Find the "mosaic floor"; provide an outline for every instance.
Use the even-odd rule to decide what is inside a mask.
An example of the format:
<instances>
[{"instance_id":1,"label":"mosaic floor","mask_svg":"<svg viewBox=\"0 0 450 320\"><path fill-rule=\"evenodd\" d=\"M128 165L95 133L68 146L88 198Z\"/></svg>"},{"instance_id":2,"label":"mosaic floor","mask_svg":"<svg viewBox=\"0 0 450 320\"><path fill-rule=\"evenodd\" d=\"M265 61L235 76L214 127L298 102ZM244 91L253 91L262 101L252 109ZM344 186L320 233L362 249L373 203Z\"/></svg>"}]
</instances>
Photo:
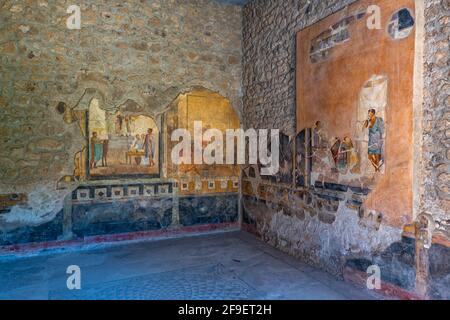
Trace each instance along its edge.
<instances>
[{"instance_id":1,"label":"mosaic floor","mask_svg":"<svg viewBox=\"0 0 450 320\"><path fill-rule=\"evenodd\" d=\"M76 300L80 299L93 300L261 300L267 299L284 300L345 300L350 299L363 300L380 298L371 292L354 287L322 272L305 265L297 260L270 247L248 234L241 232L228 233L189 238L103 247L87 250L58 253L49 253L33 257L0 259L0 299ZM68 290L67 285L67 266L78 265L81 271L81 290Z\"/></svg>"},{"instance_id":2,"label":"mosaic floor","mask_svg":"<svg viewBox=\"0 0 450 320\"><path fill-rule=\"evenodd\" d=\"M49 300L76 300L80 299L89 300L202 300L245 300L259 297L256 291L219 263L218 265L203 266L184 269L115 281L93 285L80 291L71 291L65 290L61 292L50 292Z\"/></svg>"}]
</instances>

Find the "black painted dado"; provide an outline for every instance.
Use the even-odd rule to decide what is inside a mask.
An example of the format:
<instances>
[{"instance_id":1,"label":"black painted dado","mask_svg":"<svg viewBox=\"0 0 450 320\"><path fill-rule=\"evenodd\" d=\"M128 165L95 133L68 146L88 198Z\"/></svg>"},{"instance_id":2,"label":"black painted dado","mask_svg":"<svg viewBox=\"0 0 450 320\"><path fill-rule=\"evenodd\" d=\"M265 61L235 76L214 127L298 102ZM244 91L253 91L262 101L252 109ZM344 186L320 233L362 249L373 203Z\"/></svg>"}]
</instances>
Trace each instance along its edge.
<instances>
[{"instance_id":1,"label":"black painted dado","mask_svg":"<svg viewBox=\"0 0 450 320\"><path fill-rule=\"evenodd\" d=\"M99 203L86 203L74 205L72 216L73 232L78 237L126 233L144 231L158 230L166 228L170 226L172 222L172 209L173 203L172 198L154 198L145 200L140 199Z\"/></svg>"},{"instance_id":2,"label":"black painted dado","mask_svg":"<svg viewBox=\"0 0 450 320\"><path fill-rule=\"evenodd\" d=\"M386 250L370 259L363 258L357 259L351 259L347 261L346 266L362 272L367 272L368 266L376 265L380 267L381 271L381 277L383 281L408 290L414 290L416 277L415 266L415 240L405 237L401 241L394 243Z\"/></svg>"},{"instance_id":3,"label":"black painted dado","mask_svg":"<svg viewBox=\"0 0 450 320\"><path fill-rule=\"evenodd\" d=\"M246 208L245 204L248 203L256 204L258 203L258 199L256 197L252 196L244 195L242 201L243 202L242 209L242 221L243 223L253 227L257 227L257 223L256 220L253 219Z\"/></svg>"},{"instance_id":4,"label":"black painted dado","mask_svg":"<svg viewBox=\"0 0 450 320\"><path fill-rule=\"evenodd\" d=\"M430 295L435 299L441 299L450 300L450 295L449 291L450 285L450 248L438 244L434 244L429 250L430 275L431 289Z\"/></svg>"},{"instance_id":5,"label":"black painted dado","mask_svg":"<svg viewBox=\"0 0 450 320\"><path fill-rule=\"evenodd\" d=\"M4 246L37 242L41 242L54 241L59 239L63 234L63 213L62 211L57 214L55 218L49 222L38 226L27 226L16 229L10 231L0 232L0 246Z\"/></svg>"},{"instance_id":6,"label":"black painted dado","mask_svg":"<svg viewBox=\"0 0 450 320\"><path fill-rule=\"evenodd\" d=\"M320 189L339 192L347 192L349 189L356 194L367 195L370 193L370 189L352 186L339 184L329 183L318 181L317 180L314 186L316 189Z\"/></svg>"},{"instance_id":7,"label":"black painted dado","mask_svg":"<svg viewBox=\"0 0 450 320\"><path fill-rule=\"evenodd\" d=\"M127 191L125 187L124 197L120 199L111 199L111 186L106 187L106 199L95 199L95 187L84 188L88 191L88 200L79 201L75 190L72 195L71 225L64 224L64 214L62 210L52 221L42 225L24 227L6 232L0 232L0 246L19 244L46 242L60 240L69 226L74 238L82 238L92 236L120 234L146 231L163 230L173 225L173 217L176 212L174 207L173 188L169 184L168 195L144 196L144 186L139 187L139 194L134 198L127 198ZM224 195L198 196L188 196L179 198L179 215L181 226L238 222L238 194L226 194ZM154 193L158 193L159 185L155 185Z\"/></svg>"},{"instance_id":8,"label":"black painted dado","mask_svg":"<svg viewBox=\"0 0 450 320\"><path fill-rule=\"evenodd\" d=\"M180 198L179 203L179 211L180 221L183 226L191 226L205 224L211 224L237 222L238 220L238 194L233 195L223 195L201 196L189 196Z\"/></svg>"}]
</instances>

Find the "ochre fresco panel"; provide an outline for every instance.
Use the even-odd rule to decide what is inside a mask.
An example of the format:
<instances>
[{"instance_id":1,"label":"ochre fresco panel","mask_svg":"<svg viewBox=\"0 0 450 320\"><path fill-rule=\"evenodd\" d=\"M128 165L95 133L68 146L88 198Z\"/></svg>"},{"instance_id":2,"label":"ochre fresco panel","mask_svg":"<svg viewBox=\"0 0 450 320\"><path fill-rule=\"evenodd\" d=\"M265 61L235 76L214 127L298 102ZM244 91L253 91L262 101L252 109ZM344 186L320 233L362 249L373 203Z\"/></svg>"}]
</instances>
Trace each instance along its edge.
<instances>
[{"instance_id":1,"label":"ochre fresco panel","mask_svg":"<svg viewBox=\"0 0 450 320\"><path fill-rule=\"evenodd\" d=\"M168 177L173 178L181 182L179 188L181 194L205 194L218 193L237 192L238 188L239 166L235 165L219 164L210 165L206 164L182 164L177 166L172 163L171 154L173 148L180 142L170 140L174 130L179 129L187 129L193 139L194 136L194 122L202 122L202 130L203 134L210 129L219 129L223 134L224 143L226 142L225 135L227 129L240 129L240 122L238 116L228 100L218 94L199 89L179 96L168 111L166 116L167 130L166 142L167 146L166 152ZM191 160L194 161L194 145L192 140L191 153ZM202 147L204 148L210 143L203 140Z\"/></svg>"},{"instance_id":2,"label":"ochre fresco panel","mask_svg":"<svg viewBox=\"0 0 450 320\"><path fill-rule=\"evenodd\" d=\"M382 0L368 1L362 0L300 32L297 36L297 132L311 127L312 162L311 183L326 182L372 189L364 205L366 209L380 211L391 225L401 226L412 220L413 112L413 88L415 33L415 6L413 0L402 0L398 1ZM377 5L381 10L381 29L368 29L368 23L372 16L366 9L372 5Z\"/></svg>"}]
</instances>

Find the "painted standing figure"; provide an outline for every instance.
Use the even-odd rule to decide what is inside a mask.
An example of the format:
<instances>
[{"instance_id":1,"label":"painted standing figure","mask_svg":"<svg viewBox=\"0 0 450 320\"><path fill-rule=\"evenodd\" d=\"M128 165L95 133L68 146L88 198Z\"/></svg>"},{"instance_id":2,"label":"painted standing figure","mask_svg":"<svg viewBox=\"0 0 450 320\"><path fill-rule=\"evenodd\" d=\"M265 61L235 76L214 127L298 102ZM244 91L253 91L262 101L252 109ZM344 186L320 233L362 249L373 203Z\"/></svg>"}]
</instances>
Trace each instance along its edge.
<instances>
[{"instance_id":1,"label":"painted standing figure","mask_svg":"<svg viewBox=\"0 0 450 320\"><path fill-rule=\"evenodd\" d=\"M103 159L103 143L98 137L98 136L97 132L93 132L92 134L90 146L90 152L91 156L90 167L91 169L96 168L97 168L97 163L101 160Z\"/></svg>"},{"instance_id":2,"label":"painted standing figure","mask_svg":"<svg viewBox=\"0 0 450 320\"><path fill-rule=\"evenodd\" d=\"M383 165L383 155L384 139L385 127L384 122L382 118L376 116L376 110L372 109L368 111L369 117L364 123L364 127L369 130L368 155L370 161L374 167L376 172L380 172Z\"/></svg>"},{"instance_id":3,"label":"painted standing figure","mask_svg":"<svg viewBox=\"0 0 450 320\"><path fill-rule=\"evenodd\" d=\"M155 164L154 159L154 150L155 152L154 146L155 148L154 144L153 129L149 129L147 134L145 137L144 144L145 158L148 159L150 167L151 166L152 168Z\"/></svg>"},{"instance_id":4,"label":"painted standing figure","mask_svg":"<svg viewBox=\"0 0 450 320\"><path fill-rule=\"evenodd\" d=\"M130 136L132 132L131 131L131 117L127 116L125 118L125 122L126 136Z\"/></svg>"},{"instance_id":5,"label":"painted standing figure","mask_svg":"<svg viewBox=\"0 0 450 320\"><path fill-rule=\"evenodd\" d=\"M316 148L321 148L323 145L323 134L322 129L323 131L323 126L321 121L317 121L313 130L313 136L312 143L312 147L318 149Z\"/></svg>"},{"instance_id":6,"label":"painted standing figure","mask_svg":"<svg viewBox=\"0 0 450 320\"><path fill-rule=\"evenodd\" d=\"M109 140L104 140L102 146L103 144L102 161L102 166L104 167L108 167L108 162L107 160L108 156L109 144Z\"/></svg>"},{"instance_id":7,"label":"painted standing figure","mask_svg":"<svg viewBox=\"0 0 450 320\"><path fill-rule=\"evenodd\" d=\"M116 134L119 135L123 135L123 123L124 119L121 113L119 112L116 116Z\"/></svg>"}]
</instances>

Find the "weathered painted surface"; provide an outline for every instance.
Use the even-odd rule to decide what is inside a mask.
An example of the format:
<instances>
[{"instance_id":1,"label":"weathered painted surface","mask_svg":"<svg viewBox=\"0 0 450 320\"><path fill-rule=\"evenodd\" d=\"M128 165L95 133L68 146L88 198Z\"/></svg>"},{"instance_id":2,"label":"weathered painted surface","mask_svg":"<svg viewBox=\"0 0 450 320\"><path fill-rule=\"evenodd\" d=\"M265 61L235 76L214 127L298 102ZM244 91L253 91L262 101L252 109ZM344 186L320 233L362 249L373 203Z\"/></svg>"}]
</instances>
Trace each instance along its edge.
<instances>
[{"instance_id":1,"label":"weathered painted surface","mask_svg":"<svg viewBox=\"0 0 450 320\"><path fill-rule=\"evenodd\" d=\"M376 254L370 259L348 259L345 267L362 272L366 272L371 265L378 265L381 270L381 280L385 282L390 283L400 288L410 291L414 291L416 279L415 264L415 243L414 239L403 237L400 241L392 243L388 248L378 254Z\"/></svg>"},{"instance_id":2,"label":"weathered painted surface","mask_svg":"<svg viewBox=\"0 0 450 320\"><path fill-rule=\"evenodd\" d=\"M234 195L225 195L188 197L181 197L179 201L180 205L179 211L180 223L184 226L192 226L204 224L229 223L238 222L238 194Z\"/></svg>"},{"instance_id":3,"label":"weathered painted surface","mask_svg":"<svg viewBox=\"0 0 450 320\"><path fill-rule=\"evenodd\" d=\"M436 222L434 232L438 233L450 238L450 141L450 87L448 73L448 67L450 58L449 41L448 36L450 28L450 0L433 0L425 2L425 42L424 49L425 53L424 96L423 116L420 123L423 128L423 137L421 155L423 170L419 177L423 182L420 191L420 199L421 211L431 214Z\"/></svg>"},{"instance_id":4,"label":"weathered painted surface","mask_svg":"<svg viewBox=\"0 0 450 320\"><path fill-rule=\"evenodd\" d=\"M161 130L159 121L165 111L177 96L199 86L209 89L223 96L239 115L241 108L241 7L208 0L191 2L181 1L135 1L128 3L121 1L98 2L88 1L81 4L81 30L69 30L66 26L68 5L62 2L46 1L9 1L0 1L0 120L3 124L0 130L2 155L0 155L0 197L17 193L24 194L27 201L1 205L0 228L2 235L21 228L36 227L52 222L65 205L64 200L78 185L88 167L92 167L93 174L105 178L118 174L164 174L164 167L159 171L157 160L151 169L142 166L146 148L129 149L127 135L148 132L149 127L136 130L127 130L126 122L136 124L142 115L153 118ZM86 141L94 133L89 134L89 119L86 115L95 99L98 103L97 110L115 115L107 117L111 122L118 120L117 111L123 112L122 128L106 130L104 123L100 125L91 123L91 131L97 130L97 138ZM130 154L133 168L127 168L114 161L125 161L125 154ZM128 183L127 177L123 177L118 186ZM109 148L105 148L105 140L110 142ZM102 159L108 152L110 159ZM144 123L145 127L155 126Z\"/></svg>"},{"instance_id":5,"label":"weathered painted surface","mask_svg":"<svg viewBox=\"0 0 450 320\"><path fill-rule=\"evenodd\" d=\"M113 234L166 229L172 224L172 199L160 199L156 198L151 201L147 200L116 201L111 203L92 203L75 205L72 214L73 233L78 237Z\"/></svg>"},{"instance_id":6,"label":"weathered painted surface","mask_svg":"<svg viewBox=\"0 0 450 320\"><path fill-rule=\"evenodd\" d=\"M384 251L393 243L401 240L402 231L380 223L375 216L367 215L360 217L356 210L347 207L346 200L324 199L313 192L306 192L300 196L299 192L285 190L284 197L277 192L277 187L266 186L272 196L263 199L244 196L243 203L244 209L244 223L248 223L253 226L265 241L314 265L322 268L338 276L342 274L347 259L371 259L374 253ZM281 200L287 197L290 202Z\"/></svg>"},{"instance_id":7,"label":"weathered painted surface","mask_svg":"<svg viewBox=\"0 0 450 320\"><path fill-rule=\"evenodd\" d=\"M450 294L449 290L450 286L450 248L439 244L435 244L430 248L429 252L430 274L430 295L432 298L450 300Z\"/></svg>"},{"instance_id":8,"label":"weathered painted surface","mask_svg":"<svg viewBox=\"0 0 450 320\"><path fill-rule=\"evenodd\" d=\"M309 129L298 133L295 120L307 115L296 111L296 53L295 40L297 32L341 10L340 18L346 17L365 1L284 1L280 3L260 0L251 2L244 7L243 54L243 108L245 125L249 128L281 128L295 147L294 168L294 182L286 184L274 178L262 178L247 168L244 172L243 188L244 226L273 245L336 274L348 274L348 270L357 270L344 266L351 261L379 262L385 271L383 286L385 291L406 298L431 296L429 288L435 282L429 280L431 264L430 248L435 246L435 235L449 239L446 173L449 155L446 135L449 92L447 82L449 49L447 36L449 28L449 1L416 1L416 38L409 38L409 42L416 40L415 49L419 55L423 48L425 60L414 59L415 76L421 76L414 80L414 110L410 109L401 118L406 117L395 134L386 135L394 154L403 149L402 162L390 161L386 165L405 166L398 175L405 177L397 193L389 193L381 197L370 196L370 183L350 183L356 176L352 173L340 179L335 179L338 174L308 175L308 169L315 162L307 156L309 148L320 147L324 124L314 117L305 127ZM345 33L334 38L334 43L326 42L327 35L316 32L315 43L327 46L322 52L315 47L306 56L316 68L335 56L351 38ZM391 16L382 15L383 31L389 37L393 36L392 42L408 40L405 34L394 32ZM335 129L342 123L353 119L345 112L337 112L326 115L321 112L320 116L330 120L328 126ZM335 99L347 87L348 81L340 81L332 91L320 92L320 98L329 94ZM335 158L335 169L354 169L351 157ZM385 190L394 187L398 179L384 171L380 175ZM330 138L341 137L341 146L352 145L345 141L346 130L351 130L351 125L339 128ZM363 203L369 203L368 208L377 206L379 201L384 201L388 210L361 210ZM402 233L420 239L406 246ZM400 146L397 135L405 132L412 133ZM439 277L441 284L432 286L444 288L446 270ZM441 260L434 262L445 270L448 262ZM356 102L362 91L361 85L353 94ZM310 82L312 90L320 88L320 82ZM403 197L404 202L398 205L403 209L397 212L395 204ZM360 274L365 283L368 275L365 271ZM396 120L390 117L389 124L390 128ZM359 63L374 62L363 58ZM412 81L411 68L407 73ZM297 71L301 74L305 71L297 67ZM328 74L324 78L338 75ZM317 109L313 104L311 112ZM421 79L424 84L422 93Z\"/></svg>"},{"instance_id":9,"label":"weathered painted surface","mask_svg":"<svg viewBox=\"0 0 450 320\"><path fill-rule=\"evenodd\" d=\"M143 232L158 231L171 233L178 229L182 230L188 227L211 226L204 231L213 230L215 226L226 229L227 225L237 224L239 220L238 211L239 197L237 193L230 192L225 189L223 193L200 194L202 193L180 195L172 182L149 182L138 184L131 184L121 185L114 182L107 184L98 181L96 185L84 185L73 191L71 197L66 200L66 205L56 218L47 223L24 227L20 226L1 233L0 246L11 246L19 244L38 243L75 239L86 239L94 236L123 235L128 234L132 237ZM221 181L216 181L219 186Z\"/></svg>"},{"instance_id":10,"label":"weathered painted surface","mask_svg":"<svg viewBox=\"0 0 450 320\"><path fill-rule=\"evenodd\" d=\"M165 123L165 115L180 95L185 96L201 87L202 91L194 96L204 98L197 107L214 109L208 117L200 119L211 125L221 121L228 124L232 115L235 127L239 127L241 61L241 7L207 0L192 3L151 1L127 3L115 0L107 5L92 1L81 4L81 30L69 30L66 26L67 6L59 2L1 1L0 45L1 63L0 97L2 130L0 166L0 232L4 244L47 241L63 238L153 230L176 226L179 221L173 199L129 200L144 195L149 190L129 185L142 178L174 179L176 184L184 177L221 186L214 192L221 194L237 193L238 187L234 184L240 170L228 170L219 177L217 172L202 172L201 177L167 169L170 151L166 144L174 127ZM208 186L199 190L182 190L187 196L213 193ZM89 189L85 199L70 198L71 193L83 192L82 185ZM217 102L209 106L208 94ZM115 179L114 184L101 181Z\"/></svg>"},{"instance_id":11,"label":"weathered painted surface","mask_svg":"<svg viewBox=\"0 0 450 320\"><path fill-rule=\"evenodd\" d=\"M381 212L386 223L400 228L413 220L412 181L413 157L413 94L415 47L415 0L389 1L384 0L370 1L361 0L341 11L297 33L297 132L309 128L313 130L311 152L305 156L312 159L312 184L318 181L364 187L372 189L364 204L365 209ZM370 14L365 11L372 5L376 5L381 9L380 29L368 29ZM402 38L398 35L399 31L392 35L386 31L392 22L402 33ZM406 19L397 22L399 12L406 12ZM320 40L315 39L319 34Z\"/></svg>"},{"instance_id":12,"label":"weathered painted surface","mask_svg":"<svg viewBox=\"0 0 450 320\"><path fill-rule=\"evenodd\" d=\"M330 157L337 170L350 170L350 179L335 179L336 174L318 176L310 169L322 165L308 158L309 149L321 146L324 125L314 118L299 134L296 127L295 37L297 32L357 1L353 0L252 0L243 8L212 1L149 1L128 3L109 1L107 5L92 0L82 4L82 31L69 31L65 26L67 7L58 1L0 1L0 147L0 245L7 245L8 253L38 247L81 245L106 241L122 241L189 232L200 232L237 225L238 184L236 167L221 167L208 170L201 166L172 166L167 159L169 143L160 138L161 167L155 166L160 179L141 182L126 176L114 181L83 181L95 150L96 139L90 139L88 111L95 98L101 109L117 116L118 110L133 118L144 115L153 119L151 127L167 133L189 119L188 112L203 117L202 106L214 100L221 112L209 111L207 117L220 116L236 127L241 119L247 128L281 128L281 172L275 177L261 177L257 166L245 168L242 181L244 226L272 245L337 275L353 270L364 276L369 263L379 263L387 290L405 295L414 289L422 296L449 298L449 178L449 126L448 43L450 2L446 0L414 1L424 9L425 28L416 29L416 50L424 49L423 77L425 90L415 92L414 101L424 100L422 108L384 119L390 124L386 139L392 152L404 152L382 168L383 194L374 198L370 183L352 184L355 157ZM351 37L346 25L330 44L326 34L315 34L313 50L308 55L314 65L322 64ZM411 41L412 32L395 32L395 14L382 19L391 41ZM146 150L143 146L125 151L135 169L150 170L141 167ZM389 174L389 166L411 170L411 158L414 162L414 172L409 172L416 184L411 190L410 182ZM354 141L331 121L329 127L347 152ZM144 185L166 183L169 179L175 190L173 196L158 188L146 189ZM365 210L364 203L377 204L379 198L389 204L388 210ZM133 133L146 134L142 131L128 130L126 126L111 131L119 136ZM398 136L412 128L414 139L401 144ZM100 158L108 149L104 144L95 161L102 171L107 167ZM402 197L386 191L399 180ZM366 90L360 85L354 96L366 102ZM399 119L406 125L393 130L391 124ZM402 213L389 214L398 202L402 207ZM77 196L80 190L87 198L80 202ZM326 46L323 56L317 46ZM118 154L125 159L122 145ZM104 126L92 127L103 132ZM214 120L211 125L224 125Z\"/></svg>"},{"instance_id":13,"label":"weathered painted surface","mask_svg":"<svg viewBox=\"0 0 450 320\"><path fill-rule=\"evenodd\" d=\"M48 242L55 241L59 239L63 236L63 211L60 211L55 218L48 222L43 224L30 225L29 223L26 227L21 226L8 230L0 232L0 246L4 246L22 244L29 243Z\"/></svg>"}]
</instances>

